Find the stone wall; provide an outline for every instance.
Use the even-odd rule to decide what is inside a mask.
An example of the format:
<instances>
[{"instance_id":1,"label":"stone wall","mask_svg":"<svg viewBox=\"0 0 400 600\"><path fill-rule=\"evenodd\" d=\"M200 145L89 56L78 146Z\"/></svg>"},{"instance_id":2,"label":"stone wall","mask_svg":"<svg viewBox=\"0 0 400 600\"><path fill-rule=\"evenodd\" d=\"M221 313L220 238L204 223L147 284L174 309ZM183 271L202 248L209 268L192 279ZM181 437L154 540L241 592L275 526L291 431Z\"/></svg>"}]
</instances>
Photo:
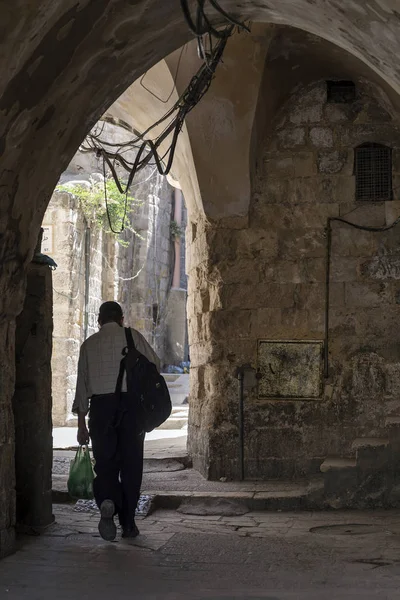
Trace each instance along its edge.
<instances>
[{"instance_id":1,"label":"stone wall","mask_svg":"<svg viewBox=\"0 0 400 600\"><path fill-rule=\"evenodd\" d=\"M48 265L32 263L28 271L27 291L23 311L17 318L16 337L16 380L13 407L15 427L16 510L17 524L27 527L39 528L47 526L53 521L52 510L52 422L51 415L52 401L51 374L52 332L53 328L52 313L52 273Z\"/></svg>"},{"instance_id":2,"label":"stone wall","mask_svg":"<svg viewBox=\"0 0 400 600\"><path fill-rule=\"evenodd\" d=\"M189 304L192 377L190 428L190 446L196 465L210 477L238 476L238 386L234 370L245 363L255 370L260 367L257 351L257 340L312 340L324 342L325 328L326 229L328 218L342 216L360 225L381 226L391 224L400 214L400 202L396 200L400 176L399 127L386 110L379 93L365 82L357 82L357 100L350 104L327 104L326 85L324 80L296 90L278 114L273 126L259 142L249 216L212 223L192 224L188 251L190 259ZM385 436L385 418L400 411L398 376L400 368L398 312L400 227L381 233L357 230L333 221L330 288L329 333L329 378L321 378L322 392L318 399L259 398L256 385L245 394L245 471L247 477L291 477L317 472L325 455L349 456L354 438ZM365 141L389 145L393 150L393 178L394 200L386 202L355 202L354 148Z\"/></svg>"}]
</instances>

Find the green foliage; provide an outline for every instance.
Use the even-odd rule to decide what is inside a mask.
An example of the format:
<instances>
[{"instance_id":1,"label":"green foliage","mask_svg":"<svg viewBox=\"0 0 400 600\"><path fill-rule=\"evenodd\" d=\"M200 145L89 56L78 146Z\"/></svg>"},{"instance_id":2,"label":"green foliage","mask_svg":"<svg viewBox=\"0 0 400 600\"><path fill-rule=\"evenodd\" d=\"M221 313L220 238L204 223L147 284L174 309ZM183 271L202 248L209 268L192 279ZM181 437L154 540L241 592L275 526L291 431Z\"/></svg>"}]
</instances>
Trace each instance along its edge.
<instances>
[{"instance_id":1,"label":"green foliage","mask_svg":"<svg viewBox=\"0 0 400 600\"><path fill-rule=\"evenodd\" d=\"M129 195L121 194L114 180L115 179L107 179L104 187L104 181L97 181L90 177L89 182L89 187L79 184L66 186L62 185L57 186L56 191L62 191L72 193L79 201L81 209L87 221L93 226L99 227L107 233L112 233L108 219L104 188L106 187L107 201L109 215L113 231L121 232L125 211L125 202L127 207L125 222L125 229L131 231L140 237L139 233L135 230L132 224L132 215L136 214L143 202L137 200L128 193ZM129 242L118 236L118 242L124 246L128 246Z\"/></svg>"},{"instance_id":2,"label":"green foliage","mask_svg":"<svg viewBox=\"0 0 400 600\"><path fill-rule=\"evenodd\" d=\"M171 238L174 240L181 238L184 232L182 227L180 227L178 223L174 220L172 220L170 224L170 228Z\"/></svg>"}]
</instances>

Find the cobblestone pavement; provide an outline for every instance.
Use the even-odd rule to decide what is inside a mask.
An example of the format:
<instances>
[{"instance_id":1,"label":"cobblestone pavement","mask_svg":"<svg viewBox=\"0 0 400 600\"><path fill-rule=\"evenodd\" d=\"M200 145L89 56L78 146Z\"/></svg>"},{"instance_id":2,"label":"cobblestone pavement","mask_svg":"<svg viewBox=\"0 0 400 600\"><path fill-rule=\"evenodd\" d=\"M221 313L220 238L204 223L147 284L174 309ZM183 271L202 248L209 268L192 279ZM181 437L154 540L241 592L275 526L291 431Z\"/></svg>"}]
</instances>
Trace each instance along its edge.
<instances>
[{"instance_id":1,"label":"cobblestone pavement","mask_svg":"<svg viewBox=\"0 0 400 600\"><path fill-rule=\"evenodd\" d=\"M119 540L110 544L103 542L97 532L97 513L77 513L72 506L54 506L56 522L42 537L22 537L18 553L0 562L0 599L15 600L129 600L245 600L337 600L398 600L400 596L400 511L349 512L251 513L238 517L209 516L205 517L186 515L172 511L158 511L138 522L142 536L130 542Z\"/></svg>"}]
</instances>

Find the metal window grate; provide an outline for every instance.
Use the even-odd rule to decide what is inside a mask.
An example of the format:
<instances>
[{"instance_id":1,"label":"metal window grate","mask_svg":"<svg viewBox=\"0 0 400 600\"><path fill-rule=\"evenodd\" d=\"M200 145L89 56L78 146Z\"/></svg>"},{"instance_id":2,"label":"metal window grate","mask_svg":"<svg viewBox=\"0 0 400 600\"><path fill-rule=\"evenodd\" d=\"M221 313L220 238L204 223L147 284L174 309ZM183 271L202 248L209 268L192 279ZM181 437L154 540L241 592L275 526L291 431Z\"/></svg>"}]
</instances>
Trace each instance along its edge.
<instances>
[{"instance_id":1,"label":"metal window grate","mask_svg":"<svg viewBox=\"0 0 400 600\"><path fill-rule=\"evenodd\" d=\"M392 169L391 148L382 145L373 143L360 146L355 149L355 166L356 188L356 199L367 201L383 201L392 199Z\"/></svg>"},{"instance_id":2,"label":"metal window grate","mask_svg":"<svg viewBox=\"0 0 400 600\"><path fill-rule=\"evenodd\" d=\"M327 81L327 102L332 103L350 103L354 101L356 94L356 90L354 82L345 80L343 81Z\"/></svg>"}]
</instances>

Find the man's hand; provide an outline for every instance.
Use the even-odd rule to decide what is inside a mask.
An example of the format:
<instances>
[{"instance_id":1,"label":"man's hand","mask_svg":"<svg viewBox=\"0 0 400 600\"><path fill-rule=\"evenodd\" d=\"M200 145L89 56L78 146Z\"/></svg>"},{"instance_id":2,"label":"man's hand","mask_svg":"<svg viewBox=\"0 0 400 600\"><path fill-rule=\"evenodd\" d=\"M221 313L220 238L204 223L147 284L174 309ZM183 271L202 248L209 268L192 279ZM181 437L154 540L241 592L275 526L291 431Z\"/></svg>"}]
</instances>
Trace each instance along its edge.
<instances>
[{"instance_id":1,"label":"man's hand","mask_svg":"<svg viewBox=\"0 0 400 600\"><path fill-rule=\"evenodd\" d=\"M90 439L89 432L87 428L86 424L79 426L78 429L77 440L79 444L79 445L83 446L88 444Z\"/></svg>"},{"instance_id":2,"label":"man's hand","mask_svg":"<svg viewBox=\"0 0 400 600\"><path fill-rule=\"evenodd\" d=\"M88 444L90 439L89 432L86 425L85 417L86 415L82 413L78 413L78 429L77 440L79 444L79 445L83 446Z\"/></svg>"}]
</instances>

